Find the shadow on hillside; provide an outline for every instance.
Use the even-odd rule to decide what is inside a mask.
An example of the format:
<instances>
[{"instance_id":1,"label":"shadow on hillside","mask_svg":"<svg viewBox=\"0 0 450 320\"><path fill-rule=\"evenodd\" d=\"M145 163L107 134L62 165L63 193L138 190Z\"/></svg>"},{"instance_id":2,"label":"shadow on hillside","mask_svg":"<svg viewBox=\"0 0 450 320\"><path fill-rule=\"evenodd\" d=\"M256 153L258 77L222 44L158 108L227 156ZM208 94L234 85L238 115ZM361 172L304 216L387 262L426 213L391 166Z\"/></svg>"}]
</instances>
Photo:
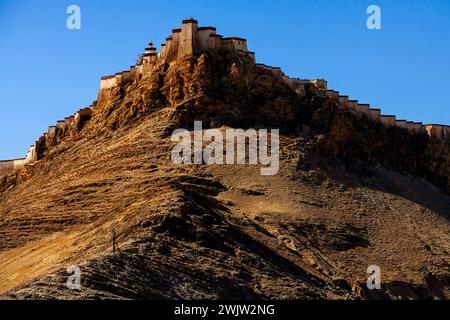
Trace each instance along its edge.
<instances>
[{"instance_id":1,"label":"shadow on hillside","mask_svg":"<svg viewBox=\"0 0 450 320\"><path fill-rule=\"evenodd\" d=\"M368 188L378 191L389 193L411 201L431 210L449 220L450 220L450 196L445 194L442 190L425 180L403 172L402 173L384 168L378 167L374 172L373 176L369 177L365 176L359 176L355 174L337 177L332 175L332 179L348 186L363 185Z\"/></svg>"}]
</instances>

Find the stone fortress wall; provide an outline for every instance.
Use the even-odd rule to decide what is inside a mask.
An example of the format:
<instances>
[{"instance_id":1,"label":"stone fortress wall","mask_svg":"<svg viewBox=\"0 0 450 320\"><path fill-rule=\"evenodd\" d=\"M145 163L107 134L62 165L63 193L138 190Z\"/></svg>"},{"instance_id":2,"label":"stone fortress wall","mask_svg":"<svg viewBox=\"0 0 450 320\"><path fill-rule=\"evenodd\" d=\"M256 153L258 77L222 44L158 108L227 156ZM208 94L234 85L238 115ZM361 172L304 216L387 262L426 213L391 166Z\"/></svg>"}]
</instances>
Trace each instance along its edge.
<instances>
[{"instance_id":1,"label":"stone fortress wall","mask_svg":"<svg viewBox=\"0 0 450 320\"><path fill-rule=\"evenodd\" d=\"M450 126L431 124L425 125L420 122L415 122L404 120L400 120L396 119L396 116L390 115L381 115L381 109L373 108L368 104L362 104L355 100L349 100L349 96L343 96L337 91L326 89L327 95L330 99L335 99L341 106L346 107L355 112L366 114L372 121L380 122L382 124L388 127L399 127L409 131L410 133L417 134L428 134L430 137L440 139L450 139Z\"/></svg>"},{"instance_id":2,"label":"stone fortress wall","mask_svg":"<svg viewBox=\"0 0 450 320\"><path fill-rule=\"evenodd\" d=\"M97 100L89 107L80 110L73 115L57 122L56 126L51 126L29 149L26 158L0 161L0 177L40 160L42 156L39 149L39 145L55 136L59 130L66 131L69 127L78 125L82 119L90 119L92 111L96 104L106 101L109 97L113 89L140 79L144 74L151 72L156 64L165 62L170 64L179 58L199 54L204 52L220 50L231 50L250 57L257 67L267 69L283 78L286 84L290 86L300 94L305 89L305 85L313 85L323 95L356 113L364 114L372 120L380 123L388 127L400 127L412 134L428 134L431 138L442 139L450 139L450 126L433 124L425 125L421 123L402 120L398 120L392 115L382 115L380 109L374 109L368 104L362 104L355 100L349 100L349 96L341 96L338 91L328 90L327 80L319 79L301 79L287 77L280 68L261 64L256 64L255 53L248 51L247 42L244 38L232 37L226 38L216 33L216 27L198 27L198 21L191 18L183 21L181 29L173 29L171 34L158 52L151 42L145 50L141 62L133 66L128 70L108 76L102 77Z\"/></svg>"},{"instance_id":3,"label":"stone fortress wall","mask_svg":"<svg viewBox=\"0 0 450 320\"><path fill-rule=\"evenodd\" d=\"M63 120L57 121L56 126L50 126L46 132L37 140L36 140L34 144L30 146L29 150L25 158L10 160L0 160L0 177L11 173L26 166L27 165L31 165L37 161L41 159L42 155L40 154L39 147L40 143L45 140L55 136L58 130L67 130L70 126L74 126L83 118L90 118L92 112L93 104L90 107L82 109L76 112L73 116L67 117Z\"/></svg>"},{"instance_id":4,"label":"stone fortress wall","mask_svg":"<svg viewBox=\"0 0 450 320\"><path fill-rule=\"evenodd\" d=\"M415 122L404 120L397 120L395 115L381 115L381 109L373 108L368 104L364 104L360 103L356 100L349 100L349 96L340 95L339 91L328 90L327 80L319 79L312 80L306 79L289 78L282 73L281 69L268 66L261 64L257 64L264 68L266 68L282 75L286 83L297 91L301 89L305 84L312 84L320 91L326 94L329 99L335 99L340 105L349 109L356 113L361 113L365 114L373 121L378 122L388 127L399 127L409 131L411 134L427 134L433 138L450 140L450 126L446 125L432 124L424 124L420 122Z\"/></svg>"}]
</instances>

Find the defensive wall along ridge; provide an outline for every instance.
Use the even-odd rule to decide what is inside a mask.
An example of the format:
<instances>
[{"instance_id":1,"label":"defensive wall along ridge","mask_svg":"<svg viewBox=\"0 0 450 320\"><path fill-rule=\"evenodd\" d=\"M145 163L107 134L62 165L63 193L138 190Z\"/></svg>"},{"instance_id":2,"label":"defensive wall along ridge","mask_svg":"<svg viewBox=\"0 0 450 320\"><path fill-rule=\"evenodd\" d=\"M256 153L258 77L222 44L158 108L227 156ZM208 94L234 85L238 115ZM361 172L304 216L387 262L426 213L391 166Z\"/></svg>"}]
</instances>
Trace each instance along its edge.
<instances>
[{"instance_id":1,"label":"defensive wall along ridge","mask_svg":"<svg viewBox=\"0 0 450 320\"><path fill-rule=\"evenodd\" d=\"M46 132L37 140L30 147L25 158L9 160L0 160L0 176L6 175L12 173L16 170L20 169L27 165L31 165L42 158L41 146L48 140L52 139L58 135L59 131L67 132L70 127L77 127L81 123L89 120L91 116L93 105L89 107L79 110L73 116L67 117L63 120L57 121L56 126L50 126Z\"/></svg>"},{"instance_id":2,"label":"defensive wall along ridge","mask_svg":"<svg viewBox=\"0 0 450 320\"><path fill-rule=\"evenodd\" d=\"M329 99L333 99L342 106L347 108L356 113L366 114L368 118L373 121L378 122L387 127L398 127L406 130L413 134L428 134L430 137L438 139L450 139L450 126L435 124L424 124L420 122L415 122L404 120L397 120L395 115L382 115L381 109L373 108L368 104L364 104L360 103L356 100L350 100L348 95L342 95L337 91L328 89L328 85L326 80L320 79L310 80L312 79L301 79L288 77L283 73L279 67L273 67L262 64L257 64L257 66L269 70L282 76L285 82L300 94L305 85L310 84L317 88L319 92L324 93Z\"/></svg>"},{"instance_id":3,"label":"defensive wall along ridge","mask_svg":"<svg viewBox=\"0 0 450 320\"><path fill-rule=\"evenodd\" d=\"M159 53L151 41L144 52L141 61L126 71L120 72L113 75L102 77L97 99L91 106L80 110L73 115L57 122L55 126L51 126L30 148L25 158L10 160L0 160L0 176L7 175L27 165L31 165L42 158L41 145L57 136L59 131L66 132L72 127L76 127L90 119L94 108L97 104L107 101L113 89L120 87L132 82L140 80L144 74L152 72L153 68L160 63L172 63L178 59L183 57L221 50L229 50L249 57L257 67L266 69L281 76L287 85L291 86L298 94L302 93L307 85L311 85L328 98L334 100L342 106L347 108L356 113L365 114L370 119L388 127L396 127L403 128L411 134L428 134L431 138L442 139L450 139L450 126L434 124L424 125L422 123L396 119L394 115L382 115L380 109L372 108L367 104L362 104L355 100L349 100L349 96L341 96L338 91L329 90L327 81L320 79L301 79L287 77L280 68L256 63L255 53L248 50L246 39L235 37L224 37L216 33L216 27L199 27L197 20L191 18L183 20L181 29L173 29L171 35L166 38L166 42L162 44Z\"/></svg>"},{"instance_id":4,"label":"defensive wall along ridge","mask_svg":"<svg viewBox=\"0 0 450 320\"><path fill-rule=\"evenodd\" d=\"M381 115L381 109L373 108L368 104L362 104L355 100L349 100L349 96L340 95L339 91L329 90L325 88L327 96L331 99L335 99L341 106L346 107L353 111L365 114L373 121L379 122L388 127L398 127L406 130L414 134L428 134L430 137L440 139L450 139L450 126L435 124L424 124L420 122L415 122L396 119L396 116L392 115Z\"/></svg>"}]
</instances>

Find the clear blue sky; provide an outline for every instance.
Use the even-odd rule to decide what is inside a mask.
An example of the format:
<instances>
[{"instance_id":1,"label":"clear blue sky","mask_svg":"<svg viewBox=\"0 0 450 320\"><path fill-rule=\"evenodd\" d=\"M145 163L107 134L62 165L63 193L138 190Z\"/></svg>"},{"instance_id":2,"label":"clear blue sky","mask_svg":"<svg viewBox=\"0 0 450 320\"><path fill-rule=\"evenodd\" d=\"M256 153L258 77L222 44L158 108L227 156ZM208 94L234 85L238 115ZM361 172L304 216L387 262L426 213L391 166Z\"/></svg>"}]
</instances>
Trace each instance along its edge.
<instances>
[{"instance_id":1,"label":"clear blue sky","mask_svg":"<svg viewBox=\"0 0 450 320\"><path fill-rule=\"evenodd\" d=\"M179 1L167 0L163 1L45 0L0 0L0 159L23 157L29 147L50 125L95 101L101 76L128 69L146 46L150 37L159 45L170 33L171 29L180 26L182 19L191 16L199 20L201 25L212 25L218 27L218 33L228 36L240 36L248 39L249 49L256 52L258 62L279 66L290 76L305 78L326 78L329 82L329 87L360 101L382 109L384 114L394 114L401 118L428 123L450 124L450 0L408 0L382 1L346 0L214 1ZM382 31L371 31L366 28L366 9L371 4L380 5L382 12ZM66 8L72 4L80 6L82 14L82 30L67 30L66 25Z\"/></svg>"}]
</instances>

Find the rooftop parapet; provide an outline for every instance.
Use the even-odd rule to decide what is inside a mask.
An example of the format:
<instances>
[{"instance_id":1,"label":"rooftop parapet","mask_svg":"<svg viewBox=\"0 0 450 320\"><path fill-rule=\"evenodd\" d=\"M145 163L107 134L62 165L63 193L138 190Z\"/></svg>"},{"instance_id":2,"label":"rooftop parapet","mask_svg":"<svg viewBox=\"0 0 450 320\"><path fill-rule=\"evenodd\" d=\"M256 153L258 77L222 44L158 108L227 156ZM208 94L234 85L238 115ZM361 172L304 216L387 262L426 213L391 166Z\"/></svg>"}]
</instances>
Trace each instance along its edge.
<instances>
[{"instance_id":1,"label":"rooftop parapet","mask_svg":"<svg viewBox=\"0 0 450 320\"><path fill-rule=\"evenodd\" d=\"M197 20L192 18L189 18L184 20L183 19L182 24L198 24L198 21Z\"/></svg>"},{"instance_id":2,"label":"rooftop parapet","mask_svg":"<svg viewBox=\"0 0 450 320\"><path fill-rule=\"evenodd\" d=\"M442 139L446 138L447 132L446 126L433 124L431 124L426 126L426 130L429 136L433 138Z\"/></svg>"},{"instance_id":3,"label":"rooftop parapet","mask_svg":"<svg viewBox=\"0 0 450 320\"><path fill-rule=\"evenodd\" d=\"M282 74L284 81L290 86L295 89L299 89L301 86L308 85L312 85L316 87L316 88L323 89L327 87L325 86L324 88L322 83L317 81L322 81L320 80L314 80L304 79L292 78L288 77L282 72L281 68L275 68L267 66L263 64L256 64L259 66L272 71Z\"/></svg>"},{"instance_id":4,"label":"rooftop parapet","mask_svg":"<svg viewBox=\"0 0 450 320\"><path fill-rule=\"evenodd\" d=\"M370 116L373 121L375 121L380 122L381 120L381 109L370 109Z\"/></svg>"},{"instance_id":5,"label":"rooftop parapet","mask_svg":"<svg viewBox=\"0 0 450 320\"><path fill-rule=\"evenodd\" d=\"M246 42L247 40L243 38L237 37L227 37L222 39L224 40L222 41L237 41Z\"/></svg>"},{"instance_id":6,"label":"rooftop parapet","mask_svg":"<svg viewBox=\"0 0 450 320\"><path fill-rule=\"evenodd\" d=\"M358 106L358 101L356 100L349 100L348 105L351 110L357 110Z\"/></svg>"},{"instance_id":7,"label":"rooftop parapet","mask_svg":"<svg viewBox=\"0 0 450 320\"><path fill-rule=\"evenodd\" d=\"M198 27L198 29L196 30L201 31L214 31L214 32L216 31L216 27L208 26L206 27Z\"/></svg>"},{"instance_id":8,"label":"rooftop parapet","mask_svg":"<svg viewBox=\"0 0 450 320\"><path fill-rule=\"evenodd\" d=\"M380 120L384 125L388 126L392 126L392 127L396 126L396 116L390 115L382 115L380 119Z\"/></svg>"},{"instance_id":9,"label":"rooftop parapet","mask_svg":"<svg viewBox=\"0 0 450 320\"><path fill-rule=\"evenodd\" d=\"M408 124L406 120L396 120L396 123L397 127L403 128L404 129L408 129Z\"/></svg>"},{"instance_id":10,"label":"rooftop parapet","mask_svg":"<svg viewBox=\"0 0 450 320\"><path fill-rule=\"evenodd\" d=\"M248 51L248 53L254 64L255 62L256 64L256 56L255 52L251 51Z\"/></svg>"},{"instance_id":11,"label":"rooftop parapet","mask_svg":"<svg viewBox=\"0 0 450 320\"><path fill-rule=\"evenodd\" d=\"M347 96L339 96L339 100L340 104L345 105L347 105L349 102L349 97Z\"/></svg>"},{"instance_id":12,"label":"rooftop parapet","mask_svg":"<svg viewBox=\"0 0 450 320\"><path fill-rule=\"evenodd\" d=\"M227 49L236 50L236 51L239 50L246 52L248 51L247 44L247 40L242 38L234 37L229 37L227 38L223 38L221 39L222 45L223 48Z\"/></svg>"},{"instance_id":13,"label":"rooftop parapet","mask_svg":"<svg viewBox=\"0 0 450 320\"><path fill-rule=\"evenodd\" d=\"M326 91L328 88L328 82L323 79L315 79L310 81L318 88L324 91Z\"/></svg>"},{"instance_id":14,"label":"rooftop parapet","mask_svg":"<svg viewBox=\"0 0 450 320\"><path fill-rule=\"evenodd\" d=\"M101 80L104 80L115 79L116 75L108 75L110 76L105 76L101 77Z\"/></svg>"},{"instance_id":15,"label":"rooftop parapet","mask_svg":"<svg viewBox=\"0 0 450 320\"><path fill-rule=\"evenodd\" d=\"M327 90L327 95L332 98L339 98L339 92L334 90Z\"/></svg>"},{"instance_id":16,"label":"rooftop parapet","mask_svg":"<svg viewBox=\"0 0 450 320\"><path fill-rule=\"evenodd\" d=\"M446 139L450 140L450 126L444 126L443 131L443 135L444 139Z\"/></svg>"},{"instance_id":17,"label":"rooftop parapet","mask_svg":"<svg viewBox=\"0 0 450 320\"><path fill-rule=\"evenodd\" d=\"M413 132L417 134L422 133L426 132L425 131L425 126L424 128L423 123L419 122L414 122L412 126L412 128Z\"/></svg>"},{"instance_id":18,"label":"rooftop parapet","mask_svg":"<svg viewBox=\"0 0 450 320\"><path fill-rule=\"evenodd\" d=\"M361 112L367 114L370 118L370 105L368 104L358 104L358 110L361 111Z\"/></svg>"}]
</instances>

